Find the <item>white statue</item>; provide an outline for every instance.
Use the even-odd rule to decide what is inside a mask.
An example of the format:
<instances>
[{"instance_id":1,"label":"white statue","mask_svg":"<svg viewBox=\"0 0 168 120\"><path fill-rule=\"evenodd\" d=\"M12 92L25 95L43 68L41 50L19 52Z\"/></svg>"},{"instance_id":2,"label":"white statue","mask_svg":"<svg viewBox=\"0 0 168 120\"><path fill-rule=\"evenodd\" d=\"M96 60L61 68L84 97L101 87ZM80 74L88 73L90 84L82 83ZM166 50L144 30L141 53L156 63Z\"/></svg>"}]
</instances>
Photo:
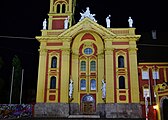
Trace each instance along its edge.
<instances>
[{"instance_id":1,"label":"white statue","mask_svg":"<svg viewBox=\"0 0 168 120\"><path fill-rule=\"evenodd\" d=\"M102 89L101 87L102 93L102 97L103 99L106 98L106 83L104 82L104 78L102 81Z\"/></svg>"},{"instance_id":2,"label":"white statue","mask_svg":"<svg viewBox=\"0 0 168 120\"><path fill-rule=\"evenodd\" d=\"M133 27L133 21L131 17L130 16L128 20L129 26L129 27Z\"/></svg>"},{"instance_id":3,"label":"white statue","mask_svg":"<svg viewBox=\"0 0 168 120\"><path fill-rule=\"evenodd\" d=\"M148 96L149 95L145 94L145 105L146 117L148 117L149 108L148 107L148 98L147 100Z\"/></svg>"},{"instance_id":4,"label":"white statue","mask_svg":"<svg viewBox=\"0 0 168 120\"><path fill-rule=\"evenodd\" d=\"M46 30L47 28L47 23L46 19L44 19L43 24L43 30Z\"/></svg>"},{"instance_id":5,"label":"white statue","mask_svg":"<svg viewBox=\"0 0 168 120\"><path fill-rule=\"evenodd\" d=\"M81 15L81 17L79 21L80 21L85 18L87 17L96 22L97 22L94 17L96 15L94 14L90 14L90 10L89 7L87 7L85 12L84 13L80 13Z\"/></svg>"},{"instance_id":6,"label":"white statue","mask_svg":"<svg viewBox=\"0 0 168 120\"><path fill-rule=\"evenodd\" d=\"M110 21L111 23L110 19L111 15L110 15L106 17L106 22L107 28L110 28Z\"/></svg>"},{"instance_id":7,"label":"white statue","mask_svg":"<svg viewBox=\"0 0 168 120\"><path fill-rule=\"evenodd\" d=\"M87 7L85 13L84 13L86 17L89 17L90 15L90 9L91 8Z\"/></svg>"},{"instance_id":8,"label":"white statue","mask_svg":"<svg viewBox=\"0 0 168 120\"><path fill-rule=\"evenodd\" d=\"M69 15L64 21L64 29L68 29Z\"/></svg>"},{"instance_id":9,"label":"white statue","mask_svg":"<svg viewBox=\"0 0 168 120\"><path fill-rule=\"evenodd\" d=\"M73 83L72 79L70 79L69 88L69 98L72 98L73 88Z\"/></svg>"}]
</instances>

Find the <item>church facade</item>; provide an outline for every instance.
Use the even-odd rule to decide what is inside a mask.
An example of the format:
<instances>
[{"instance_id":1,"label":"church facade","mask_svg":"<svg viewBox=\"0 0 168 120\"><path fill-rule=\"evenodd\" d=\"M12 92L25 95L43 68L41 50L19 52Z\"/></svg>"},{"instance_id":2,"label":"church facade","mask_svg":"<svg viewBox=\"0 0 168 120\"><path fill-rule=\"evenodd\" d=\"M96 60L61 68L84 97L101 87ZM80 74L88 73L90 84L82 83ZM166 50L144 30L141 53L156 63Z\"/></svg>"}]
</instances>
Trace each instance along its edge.
<instances>
[{"instance_id":1,"label":"church facade","mask_svg":"<svg viewBox=\"0 0 168 120\"><path fill-rule=\"evenodd\" d=\"M104 27L100 25L93 19L94 15L87 11L81 15L81 20L74 25L72 24L73 20L73 15L75 7L75 4L73 0L50 0L50 9L48 23L48 29L42 29L42 36L37 36L36 39L40 42L39 57L39 65L38 78L37 95L35 109L35 116L46 116L68 117L69 115L86 114L94 115L95 114L109 118L143 118L141 99L140 91L142 86L140 84L138 73L139 69L137 61L137 49L136 42L139 40L140 36L135 34L135 28L116 28ZM66 21L68 18L68 24ZM165 68L166 71L168 68Z\"/></svg>"}]
</instances>

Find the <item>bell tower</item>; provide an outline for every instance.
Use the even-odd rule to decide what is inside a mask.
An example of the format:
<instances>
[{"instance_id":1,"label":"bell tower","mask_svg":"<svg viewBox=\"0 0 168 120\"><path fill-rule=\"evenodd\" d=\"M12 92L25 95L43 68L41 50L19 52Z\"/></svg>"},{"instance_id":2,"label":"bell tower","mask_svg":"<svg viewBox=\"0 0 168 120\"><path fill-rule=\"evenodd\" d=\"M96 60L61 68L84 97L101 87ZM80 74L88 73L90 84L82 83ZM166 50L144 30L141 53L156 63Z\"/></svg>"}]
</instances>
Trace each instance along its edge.
<instances>
[{"instance_id":1,"label":"bell tower","mask_svg":"<svg viewBox=\"0 0 168 120\"><path fill-rule=\"evenodd\" d=\"M72 21L74 10L75 7L74 7L76 0L50 0L50 10L48 16L49 16L48 29L51 30L59 30L64 29L64 20L69 17L69 27L73 26L72 25Z\"/></svg>"}]
</instances>

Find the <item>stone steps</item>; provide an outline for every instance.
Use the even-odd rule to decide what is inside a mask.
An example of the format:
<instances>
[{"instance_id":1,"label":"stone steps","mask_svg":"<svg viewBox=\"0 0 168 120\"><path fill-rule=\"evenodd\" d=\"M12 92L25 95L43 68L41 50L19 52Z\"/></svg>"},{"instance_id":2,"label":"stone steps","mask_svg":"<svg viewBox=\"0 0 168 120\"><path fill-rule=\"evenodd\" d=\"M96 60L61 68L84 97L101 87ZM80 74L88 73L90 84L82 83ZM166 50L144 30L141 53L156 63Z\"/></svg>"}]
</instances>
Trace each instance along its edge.
<instances>
[{"instance_id":1,"label":"stone steps","mask_svg":"<svg viewBox=\"0 0 168 120\"><path fill-rule=\"evenodd\" d=\"M100 118L100 116L98 115L71 115L67 118Z\"/></svg>"}]
</instances>

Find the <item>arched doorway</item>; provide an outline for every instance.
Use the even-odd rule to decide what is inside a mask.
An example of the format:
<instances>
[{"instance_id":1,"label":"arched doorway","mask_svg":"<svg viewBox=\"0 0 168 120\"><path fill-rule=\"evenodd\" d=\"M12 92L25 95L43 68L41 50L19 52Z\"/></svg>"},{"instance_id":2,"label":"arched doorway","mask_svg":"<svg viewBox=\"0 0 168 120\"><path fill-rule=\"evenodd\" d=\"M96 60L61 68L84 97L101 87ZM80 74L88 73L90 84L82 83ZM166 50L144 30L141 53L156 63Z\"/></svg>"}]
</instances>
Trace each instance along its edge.
<instances>
[{"instance_id":1,"label":"arched doorway","mask_svg":"<svg viewBox=\"0 0 168 120\"><path fill-rule=\"evenodd\" d=\"M89 95L84 95L86 96L83 96L81 103L82 101L82 113L85 114L94 114L95 110L95 101L93 96Z\"/></svg>"},{"instance_id":2,"label":"arched doorway","mask_svg":"<svg viewBox=\"0 0 168 120\"><path fill-rule=\"evenodd\" d=\"M163 102L162 106L163 104L163 120L168 120L168 99L164 99Z\"/></svg>"}]
</instances>

